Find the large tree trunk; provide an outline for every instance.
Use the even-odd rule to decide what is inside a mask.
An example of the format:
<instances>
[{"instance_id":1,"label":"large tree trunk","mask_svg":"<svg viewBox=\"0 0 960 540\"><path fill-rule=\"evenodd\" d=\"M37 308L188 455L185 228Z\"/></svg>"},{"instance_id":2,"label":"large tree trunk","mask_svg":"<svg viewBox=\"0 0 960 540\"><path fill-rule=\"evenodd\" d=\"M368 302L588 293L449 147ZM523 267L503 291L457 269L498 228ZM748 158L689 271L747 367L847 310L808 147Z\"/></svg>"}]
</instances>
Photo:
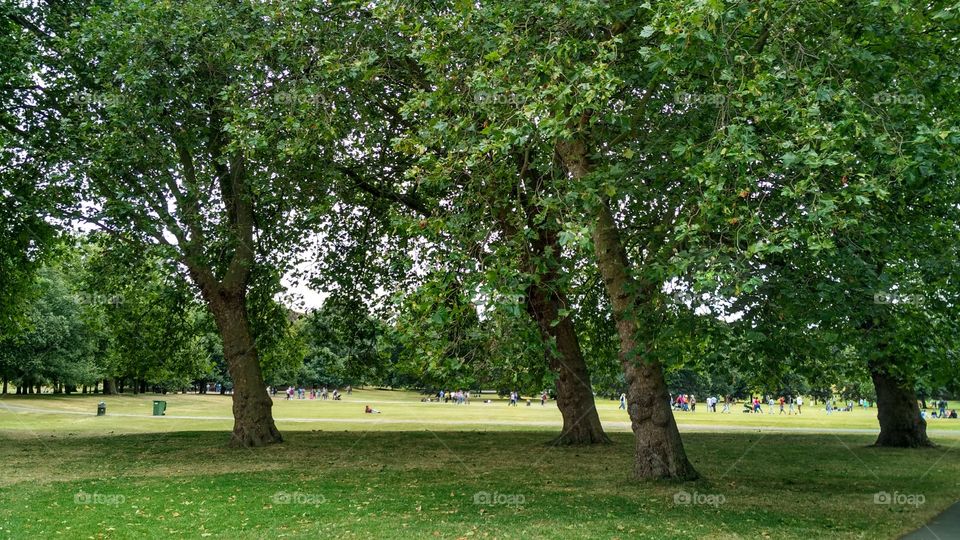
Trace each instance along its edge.
<instances>
[{"instance_id":1,"label":"large tree trunk","mask_svg":"<svg viewBox=\"0 0 960 540\"><path fill-rule=\"evenodd\" d=\"M527 311L537 324L542 340L548 365L556 374L557 405L562 415L563 423L562 433L551 442L557 445L584 445L611 442L603 430L596 408L589 372L583 356L572 317L568 315L561 317L559 311L569 305L562 289L563 285L561 277L562 267L556 221L551 217L543 219L543 209L537 205L535 197L544 189L545 177L520 163L519 177L527 189L526 193L516 192L521 201L519 213L512 216L524 224L522 228L512 220L507 207L494 208L499 225L504 234L519 245L524 269L533 276L537 276L527 288ZM528 232L534 233L532 240L528 236Z\"/></svg>"},{"instance_id":2,"label":"large tree trunk","mask_svg":"<svg viewBox=\"0 0 960 540\"><path fill-rule=\"evenodd\" d=\"M229 295L214 292L208 299L223 342L224 355L233 384L233 414L235 423L230 445L241 447L256 447L282 442L282 437L275 425L272 413L272 401L266 390L245 304L244 293Z\"/></svg>"},{"instance_id":3,"label":"large tree trunk","mask_svg":"<svg viewBox=\"0 0 960 540\"><path fill-rule=\"evenodd\" d=\"M653 294L648 285L642 293L636 281L630 276L627 257L609 206L604 202L599 208L593 234L594 245L598 264L612 308L620 342L620 359L628 385L627 397L629 414L636 444L634 470L636 477L643 479L667 478L694 479L699 476L687 457L670 404L670 398L660 362L647 357L647 348L639 339L641 333L636 314L641 307L636 294Z\"/></svg>"},{"instance_id":4,"label":"large tree trunk","mask_svg":"<svg viewBox=\"0 0 960 540\"><path fill-rule=\"evenodd\" d=\"M603 199L597 207L592 235L596 260L612 310L620 343L619 357L628 385L627 397L629 414L635 438L634 476L640 479L694 479L699 476L687 457L669 401L669 395L660 362L648 354L648 347L641 340L641 327L637 316L656 292L655 284L638 282L630 273L630 265L615 221L607 201ZM587 149L581 140L558 145L558 152L572 177L577 179L586 177L591 171Z\"/></svg>"},{"instance_id":5,"label":"large tree trunk","mask_svg":"<svg viewBox=\"0 0 960 540\"><path fill-rule=\"evenodd\" d=\"M531 314L538 324L545 346L550 367L557 373L557 404L563 419L562 433L552 442L559 445L581 445L611 442L603 430L595 405L589 371L584 360L572 318L568 316L559 318L559 307L565 304L565 299L556 294L547 294L540 286L532 285L528 292L528 306ZM555 351L550 345L555 344Z\"/></svg>"},{"instance_id":6,"label":"large tree trunk","mask_svg":"<svg viewBox=\"0 0 960 540\"><path fill-rule=\"evenodd\" d=\"M117 394L117 386L116 382L114 378L104 378L103 381L103 395L112 395Z\"/></svg>"},{"instance_id":7,"label":"large tree trunk","mask_svg":"<svg viewBox=\"0 0 960 540\"><path fill-rule=\"evenodd\" d=\"M8 393L8 381L7 377L3 376L2 390L2 394L4 394L4 395Z\"/></svg>"},{"instance_id":8,"label":"large tree trunk","mask_svg":"<svg viewBox=\"0 0 960 540\"><path fill-rule=\"evenodd\" d=\"M891 373L886 364L879 361L870 361L869 367L876 391L878 416L881 431L874 446L915 448L933 446L926 433L926 421L921 417L914 384Z\"/></svg>"}]
</instances>

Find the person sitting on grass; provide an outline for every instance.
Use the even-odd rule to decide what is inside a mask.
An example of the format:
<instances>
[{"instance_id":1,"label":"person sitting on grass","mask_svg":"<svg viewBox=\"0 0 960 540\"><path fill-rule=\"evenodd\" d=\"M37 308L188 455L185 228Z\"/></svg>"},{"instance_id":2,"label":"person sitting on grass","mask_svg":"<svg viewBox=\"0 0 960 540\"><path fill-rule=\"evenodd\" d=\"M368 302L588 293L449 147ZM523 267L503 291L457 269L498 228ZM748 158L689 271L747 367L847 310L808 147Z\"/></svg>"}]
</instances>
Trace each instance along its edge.
<instances>
[{"instance_id":1,"label":"person sitting on grass","mask_svg":"<svg viewBox=\"0 0 960 540\"><path fill-rule=\"evenodd\" d=\"M950 413L948 418L952 419L956 419L958 418L958 414L956 410L954 408Z\"/></svg>"},{"instance_id":2,"label":"person sitting on grass","mask_svg":"<svg viewBox=\"0 0 960 540\"><path fill-rule=\"evenodd\" d=\"M368 405L366 405L365 408L365 413L372 414L379 414L382 412L380 411L372 408Z\"/></svg>"},{"instance_id":3,"label":"person sitting on grass","mask_svg":"<svg viewBox=\"0 0 960 540\"><path fill-rule=\"evenodd\" d=\"M341 395L338 389L335 389L332 394L332 399L335 400L341 400Z\"/></svg>"}]
</instances>

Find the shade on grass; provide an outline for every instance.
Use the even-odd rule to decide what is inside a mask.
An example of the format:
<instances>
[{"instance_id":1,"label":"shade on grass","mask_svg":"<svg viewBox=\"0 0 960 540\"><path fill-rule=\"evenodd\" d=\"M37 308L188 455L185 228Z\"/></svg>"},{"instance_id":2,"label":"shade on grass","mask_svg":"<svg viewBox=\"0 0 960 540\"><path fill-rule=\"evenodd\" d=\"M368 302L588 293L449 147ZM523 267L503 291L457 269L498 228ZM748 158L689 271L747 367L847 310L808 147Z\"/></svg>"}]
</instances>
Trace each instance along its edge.
<instances>
[{"instance_id":1,"label":"shade on grass","mask_svg":"<svg viewBox=\"0 0 960 540\"><path fill-rule=\"evenodd\" d=\"M253 450L225 448L228 432L179 432L82 437L44 432L7 432L0 435L0 534L134 537L203 536L241 538L330 535L340 538L396 537L617 538L761 537L892 538L919 525L952 502L960 487L960 462L953 438L936 450L886 450L870 448L871 436L691 433L684 436L689 453L706 480L690 483L633 483L627 478L633 445L628 434L614 434L614 445L600 448L557 448L544 446L543 432L375 432L341 431L289 432L285 445ZM891 494L888 505L878 493Z\"/></svg>"}]
</instances>

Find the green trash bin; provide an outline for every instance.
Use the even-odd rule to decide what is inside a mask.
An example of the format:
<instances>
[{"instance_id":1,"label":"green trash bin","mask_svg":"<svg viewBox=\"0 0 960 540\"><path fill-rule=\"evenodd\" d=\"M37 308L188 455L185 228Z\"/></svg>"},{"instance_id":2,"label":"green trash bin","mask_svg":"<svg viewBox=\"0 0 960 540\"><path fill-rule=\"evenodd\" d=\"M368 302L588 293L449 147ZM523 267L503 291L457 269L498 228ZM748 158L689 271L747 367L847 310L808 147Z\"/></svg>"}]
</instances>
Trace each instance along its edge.
<instances>
[{"instance_id":1,"label":"green trash bin","mask_svg":"<svg viewBox=\"0 0 960 540\"><path fill-rule=\"evenodd\" d=\"M160 416L165 415L166 405L166 401L154 400L153 403L153 416Z\"/></svg>"}]
</instances>

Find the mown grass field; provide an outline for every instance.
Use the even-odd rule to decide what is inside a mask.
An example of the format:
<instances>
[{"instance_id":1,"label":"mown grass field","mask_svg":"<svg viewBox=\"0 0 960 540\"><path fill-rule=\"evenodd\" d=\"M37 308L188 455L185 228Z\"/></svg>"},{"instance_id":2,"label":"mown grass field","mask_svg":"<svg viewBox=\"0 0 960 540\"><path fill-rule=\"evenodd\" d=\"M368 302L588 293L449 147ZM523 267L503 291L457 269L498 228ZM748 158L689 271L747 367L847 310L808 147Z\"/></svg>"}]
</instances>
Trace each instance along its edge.
<instances>
[{"instance_id":1,"label":"mown grass field","mask_svg":"<svg viewBox=\"0 0 960 540\"><path fill-rule=\"evenodd\" d=\"M149 415L153 395L108 397L108 416L93 417L99 396L3 398L0 402L0 536L15 538L38 536L126 538L207 537L242 538L311 537L364 538L440 537L445 538L893 538L919 526L955 500L960 489L960 421L930 421L939 448L923 450L887 450L868 447L875 437L868 433L781 433L750 428L868 429L876 426L872 410L828 415L811 407L802 418L771 415L678 413L688 453L705 479L686 483L635 483L628 478L633 445L624 414L613 401L600 401L601 416L615 440L613 445L594 448L556 448L545 445L560 418L553 405L509 408L502 402L486 405L421 404L416 394L359 390L342 402L276 401L275 412L286 443L255 450L227 448L229 398L220 396L168 396L168 418L120 415ZM382 415L363 415L365 402L384 411ZM47 415L4 406L51 410ZM175 416L204 416L212 419L183 419ZM419 423L390 423L386 420L411 420Z\"/></svg>"},{"instance_id":2,"label":"mown grass field","mask_svg":"<svg viewBox=\"0 0 960 540\"><path fill-rule=\"evenodd\" d=\"M542 407L537 399L529 406L508 407L506 401L487 395L463 406L446 403L421 403L421 395L411 392L380 390L356 390L341 401L287 400L279 393L274 399L274 414L282 430L347 429L408 431L413 430L556 430L561 424L561 415L552 401ZM137 396L129 394L120 396L46 395L0 397L0 430L67 430L80 433L216 430L229 430L232 426L230 397L218 395L146 394ZM675 417L683 430L717 429L802 429L877 430L876 409L857 408L851 412L836 412L828 416L822 405L805 404L802 415L779 415L776 406L773 413L749 414L740 413L741 405L735 405L730 414L710 413L702 403L695 412L677 412ZM598 397L597 406L607 431L630 431L627 413L618 409L618 402ZM960 435L960 420L930 419L928 429L933 436ZM151 417L152 403L157 398L168 402L167 417ZM99 418L94 415L99 400L106 401L108 416ZM366 415L362 412L366 403L381 411L380 415ZM13 414L23 408L30 409L29 414ZM36 410L57 413L49 415L38 414ZM494 403L482 403L491 398Z\"/></svg>"}]
</instances>

